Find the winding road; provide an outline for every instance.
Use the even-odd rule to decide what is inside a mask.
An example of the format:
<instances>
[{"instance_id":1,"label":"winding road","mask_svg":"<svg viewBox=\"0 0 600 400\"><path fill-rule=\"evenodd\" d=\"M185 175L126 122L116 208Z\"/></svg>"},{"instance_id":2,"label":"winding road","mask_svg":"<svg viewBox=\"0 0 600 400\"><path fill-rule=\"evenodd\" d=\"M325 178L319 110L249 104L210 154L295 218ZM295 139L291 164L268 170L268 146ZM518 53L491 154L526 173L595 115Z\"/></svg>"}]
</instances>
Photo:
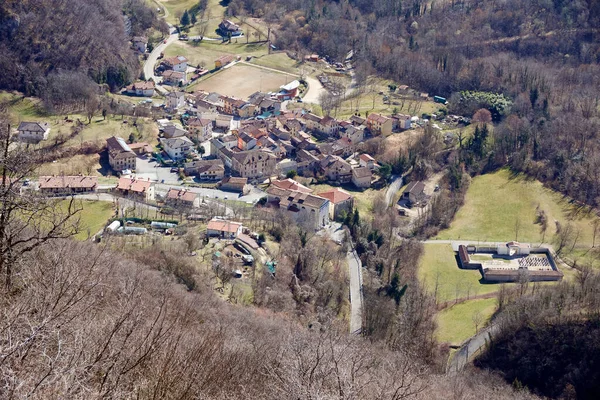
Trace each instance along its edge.
<instances>
[{"instance_id":1,"label":"winding road","mask_svg":"<svg viewBox=\"0 0 600 400\"><path fill-rule=\"evenodd\" d=\"M158 84L163 78L154 75L154 67L156 64L160 55L169 45L178 40L179 35L174 27L170 26L170 33L169 37L158 45L153 50L148 56L144 64L143 70L145 79L148 80L152 79L156 84L157 88L160 92L162 88L158 89L159 85Z\"/></svg>"},{"instance_id":2,"label":"winding road","mask_svg":"<svg viewBox=\"0 0 600 400\"><path fill-rule=\"evenodd\" d=\"M346 258L348 265L348 271L350 283L350 301L351 305L350 320L350 333L359 335L362 331L362 321L363 299L362 264L351 242L350 245L352 246L346 253ZM343 243L345 238L345 231L341 223L337 222L331 222L321 233L327 235L337 243Z\"/></svg>"}]
</instances>

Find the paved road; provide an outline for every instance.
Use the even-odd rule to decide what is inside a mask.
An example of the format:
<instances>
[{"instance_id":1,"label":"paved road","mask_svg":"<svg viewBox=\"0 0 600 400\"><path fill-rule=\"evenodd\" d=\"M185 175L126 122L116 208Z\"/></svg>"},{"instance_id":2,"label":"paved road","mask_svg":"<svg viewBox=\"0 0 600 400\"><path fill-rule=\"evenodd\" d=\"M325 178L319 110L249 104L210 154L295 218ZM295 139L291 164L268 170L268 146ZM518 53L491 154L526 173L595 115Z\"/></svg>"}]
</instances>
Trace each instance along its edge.
<instances>
[{"instance_id":1,"label":"paved road","mask_svg":"<svg viewBox=\"0 0 600 400\"><path fill-rule=\"evenodd\" d=\"M147 80L151 79L155 81L157 89L162 92L165 90L159 84L162 78L154 75L154 67L156 64L160 55L169 45L178 40L178 33L174 27L170 27L170 36L166 39L166 43L162 42L157 46L154 49L148 56L144 64L143 70L144 74L144 78Z\"/></svg>"},{"instance_id":2,"label":"paved road","mask_svg":"<svg viewBox=\"0 0 600 400\"><path fill-rule=\"evenodd\" d=\"M386 191L386 202L388 206L392 206L392 201L394 197L394 196L402 186L403 184L403 177L401 176L395 176L397 177L392 177L393 179Z\"/></svg>"},{"instance_id":3,"label":"paved road","mask_svg":"<svg viewBox=\"0 0 600 400\"><path fill-rule=\"evenodd\" d=\"M303 102L308 103L318 104L321 93L326 92L326 89L322 86L321 82L317 79L308 76L304 79L307 81L309 87L308 91L303 98Z\"/></svg>"},{"instance_id":4,"label":"paved road","mask_svg":"<svg viewBox=\"0 0 600 400\"><path fill-rule=\"evenodd\" d=\"M348 265L348 269L350 282L350 300L351 304L350 327L350 333L355 334L360 334L362 329L362 311L363 307L362 278L362 265L360 260L353 247L347 252L346 257ZM345 232L341 224L337 222L332 222L329 226L325 228L323 233L329 235L335 242L343 242Z\"/></svg>"},{"instance_id":5,"label":"paved road","mask_svg":"<svg viewBox=\"0 0 600 400\"><path fill-rule=\"evenodd\" d=\"M362 304L363 300L362 285L362 264L354 248L348 252L346 257L348 262L350 281L350 293L351 309L350 332L354 334L360 334L362 330Z\"/></svg>"},{"instance_id":6,"label":"paved road","mask_svg":"<svg viewBox=\"0 0 600 400\"><path fill-rule=\"evenodd\" d=\"M263 197L266 196L265 192L258 188L252 187L251 191L246 195L238 197L238 193L224 191L216 189L191 187L173 184L164 184L156 184L155 189L156 193L161 194L166 194L170 188L176 188L185 189L198 194L206 199L235 200L248 203L255 203Z\"/></svg>"}]
</instances>

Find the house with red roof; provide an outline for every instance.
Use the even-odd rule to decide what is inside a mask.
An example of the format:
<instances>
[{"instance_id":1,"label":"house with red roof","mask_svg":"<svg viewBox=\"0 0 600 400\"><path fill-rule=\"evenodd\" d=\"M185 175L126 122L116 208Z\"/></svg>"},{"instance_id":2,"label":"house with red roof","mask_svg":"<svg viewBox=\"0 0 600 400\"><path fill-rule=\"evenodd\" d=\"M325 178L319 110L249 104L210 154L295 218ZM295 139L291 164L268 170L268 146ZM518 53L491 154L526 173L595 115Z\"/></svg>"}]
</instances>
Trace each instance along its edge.
<instances>
[{"instance_id":1,"label":"house with red roof","mask_svg":"<svg viewBox=\"0 0 600 400\"><path fill-rule=\"evenodd\" d=\"M271 185L277 187L281 189L297 191L304 193L312 193L313 190L303 185L292 179L289 178L281 180L276 180L271 183Z\"/></svg>"},{"instance_id":2,"label":"house with red roof","mask_svg":"<svg viewBox=\"0 0 600 400\"><path fill-rule=\"evenodd\" d=\"M123 196L146 202L155 200L155 192L154 183L149 180L140 179L125 177L121 177L116 188L117 193Z\"/></svg>"},{"instance_id":3,"label":"house with red roof","mask_svg":"<svg viewBox=\"0 0 600 400\"><path fill-rule=\"evenodd\" d=\"M240 234L242 233L242 225L241 223L220 219L214 218L207 224L207 237L216 236L221 238L232 239L236 238Z\"/></svg>"},{"instance_id":4,"label":"house with red roof","mask_svg":"<svg viewBox=\"0 0 600 400\"><path fill-rule=\"evenodd\" d=\"M175 207L181 207L188 208L199 207L200 203L199 197L197 193L184 189L170 188L165 199L166 204Z\"/></svg>"},{"instance_id":5,"label":"house with red roof","mask_svg":"<svg viewBox=\"0 0 600 400\"><path fill-rule=\"evenodd\" d=\"M342 218L346 214L352 211L354 203L354 198L351 194L344 190L339 188L335 188L329 191L318 193L318 196L325 198L329 201L329 216L331 220Z\"/></svg>"}]
</instances>

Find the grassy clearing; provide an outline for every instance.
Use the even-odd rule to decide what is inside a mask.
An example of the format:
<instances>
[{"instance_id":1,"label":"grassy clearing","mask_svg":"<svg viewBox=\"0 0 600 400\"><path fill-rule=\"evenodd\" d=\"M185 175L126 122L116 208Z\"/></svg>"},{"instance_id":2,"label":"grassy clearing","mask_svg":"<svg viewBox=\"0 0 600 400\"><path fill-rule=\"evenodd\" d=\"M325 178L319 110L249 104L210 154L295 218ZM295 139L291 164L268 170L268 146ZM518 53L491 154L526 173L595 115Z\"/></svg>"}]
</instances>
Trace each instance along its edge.
<instances>
[{"instance_id":1,"label":"grassy clearing","mask_svg":"<svg viewBox=\"0 0 600 400\"><path fill-rule=\"evenodd\" d=\"M285 71L290 73L299 74L299 69L302 64L288 57L286 53L277 53L275 54L265 55L254 58L250 62L254 64L266 67L280 70Z\"/></svg>"},{"instance_id":2,"label":"grassy clearing","mask_svg":"<svg viewBox=\"0 0 600 400\"><path fill-rule=\"evenodd\" d=\"M114 214L114 206L111 202L82 200L77 202L77 206L82 206L82 211L79 212L75 218L79 218L79 225L80 229L79 233L75 235L75 239L80 240L85 240L99 231ZM68 200L64 200L59 203L59 207L62 207L65 211L68 204Z\"/></svg>"},{"instance_id":3,"label":"grassy clearing","mask_svg":"<svg viewBox=\"0 0 600 400\"><path fill-rule=\"evenodd\" d=\"M542 242L551 243L556 233L556 220L563 226L570 224L579 235L576 245L567 247L565 255L572 259L578 258L580 262L591 261L593 233L592 221L598 218L587 208L578 206L556 192L543 186L539 181L528 179L522 175L513 175L507 168L499 171L474 178L467 193L464 206L460 209L450 227L438 235L438 239L497 241L519 240L537 245ZM537 206L547 214L548 228L544 238L540 230L540 225L535 223Z\"/></svg>"},{"instance_id":4,"label":"grassy clearing","mask_svg":"<svg viewBox=\"0 0 600 400\"><path fill-rule=\"evenodd\" d=\"M449 343L453 345L458 345L477 333L474 320L478 320L478 324L477 329L481 329L496 310L496 299L493 298L489 299L478 299L466 301L448 308L442 311L437 314L437 325L436 336L439 343Z\"/></svg>"},{"instance_id":5,"label":"grassy clearing","mask_svg":"<svg viewBox=\"0 0 600 400\"><path fill-rule=\"evenodd\" d=\"M170 45L165 51L165 56L168 57L179 55L183 55L190 60L190 64L203 66L211 71L215 66L215 60L220 57L228 54L241 56L243 58L250 56L256 57L266 55L268 52L266 43L253 43L247 44L240 42L236 44L234 39L234 43L208 42L204 41L196 44L191 42L176 42Z\"/></svg>"},{"instance_id":6,"label":"grassy clearing","mask_svg":"<svg viewBox=\"0 0 600 400\"><path fill-rule=\"evenodd\" d=\"M425 250L420 262L418 273L419 278L425 285L428 290L432 294L436 292L436 281L437 283L437 300L440 302L449 301L460 298L496 292L500 284L480 284L481 274L476 270L465 270L459 269L455 259L455 255L450 244L424 244Z\"/></svg>"},{"instance_id":7,"label":"grassy clearing","mask_svg":"<svg viewBox=\"0 0 600 400\"><path fill-rule=\"evenodd\" d=\"M440 105L431 101L423 101L419 99L407 99L403 100L399 95L394 94L390 94L388 85L393 83L392 81L375 78L370 78L364 93L347 100L343 102L337 114L338 119L348 118L356 112L364 116L373 112L377 113L390 114L395 111L406 114L415 115L434 113L440 109ZM389 104L383 101L384 96L390 96Z\"/></svg>"}]
</instances>

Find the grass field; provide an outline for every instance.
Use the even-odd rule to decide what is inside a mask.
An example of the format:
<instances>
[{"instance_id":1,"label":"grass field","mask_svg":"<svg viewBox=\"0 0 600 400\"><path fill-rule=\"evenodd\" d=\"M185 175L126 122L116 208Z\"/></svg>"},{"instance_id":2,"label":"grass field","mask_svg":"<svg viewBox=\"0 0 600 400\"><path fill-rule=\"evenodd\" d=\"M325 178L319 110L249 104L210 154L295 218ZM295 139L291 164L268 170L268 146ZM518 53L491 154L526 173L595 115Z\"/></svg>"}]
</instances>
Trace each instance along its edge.
<instances>
[{"instance_id":1,"label":"grass field","mask_svg":"<svg viewBox=\"0 0 600 400\"><path fill-rule=\"evenodd\" d=\"M275 53L261 56L254 58L250 61L253 64L259 65L284 71L296 74L300 74L301 65L302 64L288 57L286 53Z\"/></svg>"},{"instance_id":2,"label":"grass field","mask_svg":"<svg viewBox=\"0 0 600 400\"><path fill-rule=\"evenodd\" d=\"M131 117L125 117L126 124L121 117L108 116L106 120L99 116L95 116L89 125L85 116L77 114L68 114L69 119L75 122L67 122L64 115L48 115L41 106L40 99L25 97L18 93L0 92L0 101L8 101L11 122L15 128L23 121L47 122L50 126L50 132L47 140L42 142L37 146L44 148L56 144L56 139L60 136L69 136L77 123L77 118L83 122L81 133L76 136L67 140L61 147L78 147L85 142L96 142L102 144L109 137L116 135L127 139L132 132L139 141L144 141L154 145L158 143L158 127L149 119L137 118L137 127L132 126ZM46 175L51 174L71 174L100 175L101 168L98 153L89 155L78 155L71 158L58 160L53 163L41 165L37 173Z\"/></svg>"},{"instance_id":3,"label":"grass field","mask_svg":"<svg viewBox=\"0 0 600 400\"><path fill-rule=\"evenodd\" d=\"M79 212L75 218L79 218L79 223L80 231L74 238L78 240L85 240L96 233L103 228L106 223L114 213L114 207L111 202L79 200L76 204L82 207L82 211ZM66 210L68 203L68 199L60 202L59 206Z\"/></svg>"},{"instance_id":4,"label":"grass field","mask_svg":"<svg viewBox=\"0 0 600 400\"><path fill-rule=\"evenodd\" d=\"M466 301L443 310L437 314L437 325L436 336L439 343L449 343L452 345L459 345L467 339L476 334L475 319L478 323L477 329L481 329L495 311L497 306L495 298L490 299L477 299Z\"/></svg>"},{"instance_id":5,"label":"grass field","mask_svg":"<svg viewBox=\"0 0 600 400\"><path fill-rule=\"evenodd\" d=\"M436 281L437 283L437 300L440 302L449 301L460 298L496 292L500 284L480 284L481 274L476 270L465 270L459 269L455 259L455 255L450 244L424 244L425 250L420 262L418 273L419 278L426 286L429 292L433 294L436 290Z\"/></svg>"},{"instance_id":6,"label":"grass field","mask_svg":"<svg viewBox=\"0 0 600 400\"><path fill-rule=\"evenodd\" d=\"M265 92L278 90L276 89L294 79L288 75L261 69L249 65L241 64L237 64L206 79L194 85L194 89L202 89L210 92L215 91L223 95L235 96L244 99L256 91L261 91Z\"/></svg>"},{"instance_id":7,"label":"grass field","mask_svg":"<svg viewBox=\"0 0 600 400\"><path fill-rule=\"evenodd\" d=\"M220 57L228 54L241 56L243 59L247 56L259 56L266 55L268 51L266 43L254 43L246 44L240 40L239 43L206 42L206 41L195 44L190 42L184 42L180 41L172 43L165 51L165 57L182 55L189 59L191 65L199 65L211 70L215 67L215 60Z\"/></svg>"},{"instance_id":8,"label":"grass field","mask_svg":"<svg viewBox=\"0 0 600 400\"><path fill-rule=\"evenodd\" d=\"M537 206L546 212L548 223L548 228L543 242L552 243L556 230L555 220L562 225L571 224L576 232L580 234L572 252L570 245L565 251L566 256L573 259L578 258L582 261L587 261L593 238L593 228L591 222L597 218L588 209L579 207L558 193L544 187L539 181L528 179L522 175L513 175L507 168L497 172L480 176L474 178L467 193L464 206L459 210L449 229L439 233L438 239L497 241L505 241L516 240L537 245L542 242L542 235L540 231L540 225L535 223Z\"/></svg>"}]
</instances>

